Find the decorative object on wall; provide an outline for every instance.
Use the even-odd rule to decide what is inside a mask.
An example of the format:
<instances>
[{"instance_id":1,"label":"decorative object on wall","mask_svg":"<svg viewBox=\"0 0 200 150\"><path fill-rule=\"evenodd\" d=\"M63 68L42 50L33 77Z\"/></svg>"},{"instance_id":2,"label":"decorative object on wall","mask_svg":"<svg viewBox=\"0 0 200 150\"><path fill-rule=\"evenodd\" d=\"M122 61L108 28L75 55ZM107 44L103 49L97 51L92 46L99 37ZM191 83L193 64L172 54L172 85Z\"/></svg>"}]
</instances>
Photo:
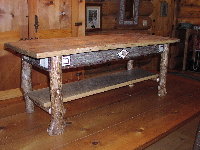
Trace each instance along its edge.
<instances>
[{"instance_id":1,"label":"decorative object on wall","mask_svg":"<svg viewBox=\"0 0 200 150\"><path fill-rule=\"evenodd\" d=\"M120 0L120 7L119 22L120 25L137 25L138 23L138 16L139 4L140 0Z\"/></svg>"},{"instance_id":2,"label":"decorative object on wall","mask_svg":"<svg viewBox=\"0 0 200 150\"><path fill-rule=\"evenodd\" d=\"M102 10L102 5L100 4L87 4L86 7L86 30L88 31L101 30L101 25L102 21L101 16L102 11L101 8Z\"/></svg>"},{"instance_id":3,"label":"decorative object on wall","mask_svg":"<svg viewBox=\"0 0 200 150\"><path fill-rule=\"evenodd\" d=\"M162 1L160 5L160 16L163 17L167 17L168 15L168 3L166 1Z\"/></svg>"}]
</instances>

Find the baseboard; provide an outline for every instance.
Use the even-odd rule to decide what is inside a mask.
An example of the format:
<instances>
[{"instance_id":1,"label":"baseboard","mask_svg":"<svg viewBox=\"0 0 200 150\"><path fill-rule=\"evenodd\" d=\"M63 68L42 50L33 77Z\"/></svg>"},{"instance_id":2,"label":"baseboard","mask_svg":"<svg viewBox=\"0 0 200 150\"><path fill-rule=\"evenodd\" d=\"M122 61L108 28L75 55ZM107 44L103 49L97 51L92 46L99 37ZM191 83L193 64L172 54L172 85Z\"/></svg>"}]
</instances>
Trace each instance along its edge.
<instances>
[{"instance_id":1,"label":"baseboard","mask_svg":"<svg viewBox=\"0 0 200 150\"><path fill-rule=\"evenodd\" d=\"M17 89L13 89L2 91L0 91L0 101L3 100L11 99L12 98L21 97L22 95L22 90L21 92L20 88L15 88Z\"/></svg>"}]
</instances>

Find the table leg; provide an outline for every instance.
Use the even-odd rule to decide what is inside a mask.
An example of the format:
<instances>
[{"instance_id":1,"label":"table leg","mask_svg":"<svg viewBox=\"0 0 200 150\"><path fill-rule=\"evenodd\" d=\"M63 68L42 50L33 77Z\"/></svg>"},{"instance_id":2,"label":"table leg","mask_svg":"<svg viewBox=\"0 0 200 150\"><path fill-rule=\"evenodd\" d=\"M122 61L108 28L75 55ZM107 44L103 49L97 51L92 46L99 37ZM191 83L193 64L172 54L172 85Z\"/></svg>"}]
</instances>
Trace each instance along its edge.
<instances>
[{"instance_id":1,"label":"table leg","mask_svg":"<svg viewBox=\"0 0 200 150\"><path fill-rule=\"evenodd\" d=\"M127 70L133 70L134 67L133 64L134 61L133 60L129 60L127 63Z\"/></svg>"},{"instance_id":2,"label":"table leg","mask_svg":"<svg viewBox=\"0 0 200 150\"><path fill-rule=\"evenodd\" d=\"M65 113L65 110L63 104L62 89L62 73L61 58L60 56L56 56L51 58L51 67L49 75L50 75L50 86L51 104L51 120L50 125L47 131L49 134L50 135L59 135L63 133L64 131L64 122L63 118Z\"/></svg>"},{"instance_id":3,"label":"table leg","mask_svg":"<svg viewBox=\"0 0 200 150\"><path fill-rule=\"evenodd\" d=\"M133 64L134 60L129 60L127 63L127 70L133 70L134 69L134 65ZM135 84L130 84L129 87L133 87L134 85Z\"/></svg>"},{"instance_id":4,"label":"table leg","mask_svg":"<svg viewBox=\"0 0 200 150\"><path fill-rule=\"evenodd\" d=\"M28 95L28 92L32 91L31 73L32 65L25 61L24 62L24 57L26 56L22 56L22 66L21 81L21 88L22 88L25 101L26 111L27 113L31 113L34 112L34 104L30 99Z\"/></svg>"},{"instance_id":5,"label":"table leg","mask_svg":"<svg viewBox=\"0 0 200 150\"><path fill-rule=\"evenodd\" d=\"M158 91L158 95L161 96L161 97L166 95L167 94L166 87L166 76L167 72L168 58L169 48L169 44L165 44L164 47L164 51L161 55L160 69L159 82Z\"/></svg>"}]
</instances>

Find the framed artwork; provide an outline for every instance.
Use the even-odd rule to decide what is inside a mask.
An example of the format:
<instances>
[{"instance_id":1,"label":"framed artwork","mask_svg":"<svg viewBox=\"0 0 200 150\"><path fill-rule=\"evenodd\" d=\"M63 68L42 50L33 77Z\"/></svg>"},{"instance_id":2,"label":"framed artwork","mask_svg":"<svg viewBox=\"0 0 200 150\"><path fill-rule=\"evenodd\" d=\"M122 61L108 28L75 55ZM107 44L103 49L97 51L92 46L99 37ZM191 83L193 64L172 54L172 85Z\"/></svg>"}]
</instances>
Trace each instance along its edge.
<instances>
[{"instance_id":1,"label":"framed artwork","mask_svg":"<svg viewBox=\"0 0 200 150\"><path fill-rule=\"evenodd\" d=\"M168 3L166 1L162 1L160 5L160 16L163 17L167 17L168 15Z\"/></svg>"},{"instance_id":2,"label":"framed artwork","mask_svg":"<svg viewBox=\"0 0 200 150\"><path fill-rule=\"evenodd\" d=\"M136 25L138 24L138 20L139 8L140 0L120 0L120 4L119 19L119 25Z\"/></svg>"},{"instance_id":3,"label":"framed artwork","mask_svg":"<svg viewBox=\"0 0 200 150\"><path fill-rule=\"evenodd\" d=\"M90 31L101 30L101 26L102 22L101 15L102 11L101 13L102 9L101 11L102 7L101 4L86 4L86 31Z\"/></svg>"}]
</instances>

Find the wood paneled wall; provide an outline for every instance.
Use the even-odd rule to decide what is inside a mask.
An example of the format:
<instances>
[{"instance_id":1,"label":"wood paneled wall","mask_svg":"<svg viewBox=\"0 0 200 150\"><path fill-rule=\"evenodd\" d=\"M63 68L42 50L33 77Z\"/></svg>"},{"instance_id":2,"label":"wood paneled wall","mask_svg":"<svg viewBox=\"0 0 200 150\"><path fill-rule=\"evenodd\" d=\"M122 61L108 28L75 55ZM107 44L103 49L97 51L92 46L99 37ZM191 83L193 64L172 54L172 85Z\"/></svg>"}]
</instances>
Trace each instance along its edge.
<instances>
[{"instance_id":1,"label":"wood paneled wall","mask_svg":"<svg viewBox=\"0 0 200 150\"><path fill-rule=\"evenodd\" d=\"M200 1L198 0L176 0L175 3L175 5L177 5L175 12L177 17L175 28L180 23L188 23L200 25ZM169 67L172 69L181 69L183 64L183 57L184 51L183 53L184 47L180 46L182 45L181 43L179 47L178 46L171 51L170 56L170 63ZM181 36L181 31L179 30L174 30L174 32L177 31L179 35L179 36L183 37L186 35L182 34ZM181 38L182 40L185 38Z\"/></svg>"},{"instance_id":2,"label":"wood paneled wall","mask_svg":"<svg viewBox=\"0 0 200 150\"><path fill-rule=\"evenodd\" d=\"M85 18L85 0L81 1L77 0L0 0L0 91L18 88L20 87L21 61L20 57L13 53L4 50L3 46L5 42L9 42L18 41L21 39L36 38L34 37L43 38L59 38L71 36L80 36L85 34L85 28L84 24ZM48 85L48 78L47 73L41 73L36 68L33 72L33 84L34 88L44 87ZM77 78L77 71L71 71L74 73L64 73L63 77L63 81L67 82L81 78L79 75ZM35 22L35 15L38 15L39 26L37 33L34 26ZM83 22L83 25L79 27L75 27L75 22Z\"/></svg>"},{"instance_id":3,"label":"wood paneled wall","mask_svg":"<svg viewBox=\"0 0 200 150\"><path fill-rule=\"evenodd\" d=\"M130 25L122 26L118 26L118 28L126 29L141 30L148 30L152 28L152 21L151 14L153 13L154 9L153 3L151 1L147 0L140 0L139 8L138 23L137 25Z\"/></svg>"},{"instance_id":4,"label":"wood paneled wall","mask_svg":"<svg viewBox=\"0 0 200 150\"><path fill-rule=\"evenodd\" d=\"M139 14L139 21L138 25L124 26L119 26L118 24L118 20L120 5L119 7L120 1L121 0L102 0L104 1L98 0L86 0L86 3L95 3L102 4L102 30L115 29L119 28L123 29L128 29L143 30L147 30L151 28L152 24L152 20L149 16L152 14L153 10L153 5L151 1L147 0L142 0L140 1ZM143 20L147 21L147 26L143 26Z\"/></svg>"},{"instance_id":5,"label":"wood paneled wall","mask_svg":"<svg viewBox=\"0 0 200 150\"><path fill-rule=\"evenodd\" d=\"M173 21L174 17L174 0L152 0L153 6L154 6L154 10L151 16L153 22L152 24L151 33L156 35L165 36L171 36L172 31L174 23ZM161 14L161 2L163 2L163 1L167 2L168 6L167 12L167 16L162 17Z\"/></svg>"},{"instance_id":6,"label":"wood paneled wall","mask_svg":"<svg viewBox=\"0 0 200 150\"><path fill-rule=\"evenodd\" d=\"M109 29L116 29L117 21L119 10L119 0L102 0L104 1L98 0L86 0L86 4L102 4L102 30Z\"/></svg>"},{"instance_id":7,"label":"wood paneled wall","mask_svg":"<svg viewBox=\"0 0 200 150\"><path fill-rule=\"evenodd\" d=\"M3 90L11 89L12 88L16 88L20 86L20 79L19 81L20 75L20 70L21 62L19 57L18 57L14 54L4 50L3 46L5 42L13 41L17 41L21 38L27 38L28 36L28 9L26 0L14 0L16 1L10 0L0 0L0 91Z\"/></svg>"},{"instance_id":8,"label":"wood paneled wall","mask_svg":"<svg viewBox=\"0 0 200 150\"><path fill-rule=\"evenodd\" d=\"M180 1L179 4L178 19L178 23L184 22L189 23L196 24L200 24L200 1L198 0L181 0L183 1L178 0Z\"/></svg>"}]
</instances>

